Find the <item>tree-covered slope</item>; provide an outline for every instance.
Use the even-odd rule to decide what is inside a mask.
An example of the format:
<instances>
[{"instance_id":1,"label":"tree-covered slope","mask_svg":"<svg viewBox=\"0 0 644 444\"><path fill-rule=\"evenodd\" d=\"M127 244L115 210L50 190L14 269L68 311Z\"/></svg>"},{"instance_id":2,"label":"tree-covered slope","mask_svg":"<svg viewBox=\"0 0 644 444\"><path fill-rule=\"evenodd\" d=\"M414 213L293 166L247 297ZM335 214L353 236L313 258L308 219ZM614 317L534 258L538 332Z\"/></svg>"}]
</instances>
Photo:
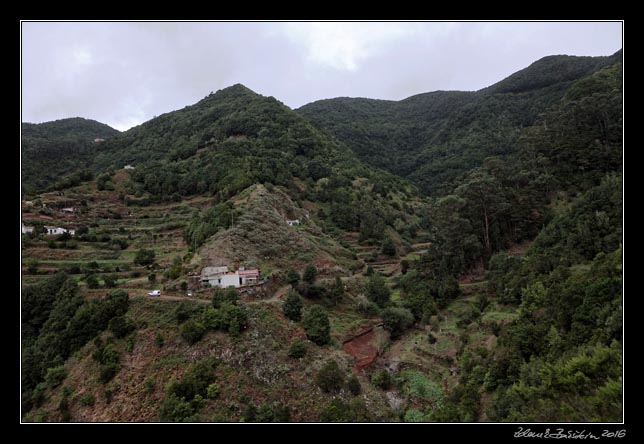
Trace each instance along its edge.
<instances>
[{"instance_id":1,"label":"tree-covered slope","mask_svg":"<svg viewBox=\"0 0 644 444\"><path fill-rule=\"evenodd\" d=\"M95 138L105 139L117 135L119 131L99 122L77 117L38 124L22 123L21 140L21 160L22 184L25 192L32 192L46 188L64 177L88 167L91 162L93 152L97 145Z\"/></svg>"},{"instance_id":2,"label":"tree-covered slope","mask_svg":"<svg viewBox=\"0 0 644 444\"><path fill-rule=\"evenodd\" d=\"M257 183L288 187L290 198L300 202L309 201L318 204L316 217L320 216L344 230L360 231L363 239L381 240L387 225L393 226L397 219L404 227L412 224L413 202L418 196L417 190L405 180L363 164L349 149L315 128L306 120L273 98L261 96L241 85L235 85L210 95L196 104L158 117L101 144L94 166L97 171L118 169L127 164L136 165L126 186L126 198L130 204L141 204L140 198L145 195L144 203L182 199L181 197L206 194L213 197L213 204L222 204ZM227 228L230 220L205 212L192 223L187 233L189 244L199 246L220 228ZM109 182L109 175L97 178L105 184Z\"/></svg>"},{"instance_id":3,"label":"tree-covered slope","mask_svg":"<svg viewBox=\"0 0 644 444\"><path fill-rule=\"evenodd\" d=\"M562 98L571 83L621 58L621 50L609 57L548 56L496 84L476 92L442 91L417 95L398 102L366 99L339 98L317 101L299 108L297 112L311 120L315 125L351 147L363 161L409 179L427 193L443 193L450 190L464 173L482 164L485 158L491 155L505 157L515 154L517 141L522 128L532 125L540 113Z\"/></svg>"},{"instance_id":4,"label":"tree-covered slope","mask_svg":"<svg viewBox=\"0 0 644 444\"><path fill-rule=\"evenodd\" d=\"M434 201L430 210L432 244L427 255L412 265L402 282L404 299L426 318L433 314L433 301L442 302L443 284L482 263L488 281L461 327L475 332L485 319L494 341L487 347L473 348L461 356L459 382L440 409L426 412L425 419L437 421L466 421L475 419L523 422L565 422L620 421L622 417L622 299L623 198L622 153L622 64L617 62L571 84L561 100L549 107L531 127L522 130L517 147L518 155L513 163L488 157L482 167L470 171L451 193ZM510 307L516 310L517 317L497 322L489 307ZM522 240L535 239L522 254L503 251Z\"/></svg>"}]
</instances>

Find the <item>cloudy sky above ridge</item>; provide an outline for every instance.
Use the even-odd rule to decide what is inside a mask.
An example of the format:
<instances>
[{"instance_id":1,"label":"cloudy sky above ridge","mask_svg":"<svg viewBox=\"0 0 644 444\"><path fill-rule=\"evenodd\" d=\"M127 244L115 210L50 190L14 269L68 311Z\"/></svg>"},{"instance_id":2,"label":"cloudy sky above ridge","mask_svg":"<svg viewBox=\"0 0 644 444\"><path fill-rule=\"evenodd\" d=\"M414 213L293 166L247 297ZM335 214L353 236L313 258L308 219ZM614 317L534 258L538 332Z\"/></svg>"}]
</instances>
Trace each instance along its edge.
<instances>
[{"instance_id":1,"label":"cloudy sky above ridge","mask_svg":"<svg viewBox=\"0 0 644 444\"><path fill-rule=\"evenodd\" d=\"M622 22L427 22L421 23L379 22L275 23L181 22L22 22L22 120L35 123L77 116L97 120L120 130L128 129L153 117L194 103L210 93L240 82L258 93L276 98L293 109L319 99L343 96L398 100L420 93L438 90L477 90L495 83L546 55L561 54L592 56L610 55L622 47Z\"/></svg>"}]
</instances>

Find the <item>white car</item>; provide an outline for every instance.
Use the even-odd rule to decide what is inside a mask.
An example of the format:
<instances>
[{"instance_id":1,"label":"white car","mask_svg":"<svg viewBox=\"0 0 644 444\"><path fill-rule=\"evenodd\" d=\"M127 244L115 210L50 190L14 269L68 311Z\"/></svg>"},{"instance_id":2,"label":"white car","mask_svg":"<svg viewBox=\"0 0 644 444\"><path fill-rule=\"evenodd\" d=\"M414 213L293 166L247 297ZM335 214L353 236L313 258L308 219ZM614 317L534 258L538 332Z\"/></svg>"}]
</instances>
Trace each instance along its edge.
<instances>
[{"instance_id":1,"label":"white car","mask_svg":"<svg viewBox=\"0 0 644 444\"><path fill-rule=\"evenodd\" d=\"M152 292L146 293L150 296L160 296L161 294L161 290L153 290Z\"/></svg>"}]
</instances>

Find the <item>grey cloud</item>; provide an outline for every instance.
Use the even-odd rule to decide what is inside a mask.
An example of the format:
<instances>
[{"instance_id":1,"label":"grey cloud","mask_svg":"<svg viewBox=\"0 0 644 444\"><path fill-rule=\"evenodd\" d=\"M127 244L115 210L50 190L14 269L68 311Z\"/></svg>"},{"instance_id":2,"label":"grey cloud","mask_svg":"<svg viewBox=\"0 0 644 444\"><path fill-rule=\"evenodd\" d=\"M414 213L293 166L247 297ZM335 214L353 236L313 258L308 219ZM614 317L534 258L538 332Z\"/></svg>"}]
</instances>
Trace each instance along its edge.
<instances>
[{"instance_id":1,"label":"grey cloud","mask_svg":"<svg viewBox=\"0 0 644 444\"><path fill-rule=\"evenodd\" d=\"M621 23L408 23L410 33L383 43L371 56L361 60L354 71L340 70L310 62L303 43L280 31L282 23L23 23L22 32L22 114L23 121L38 122L76 116L91 118L122 129L195 102L209 93L236 83L242 83L261 94L273 96L294 108L318 99L341 96L368 97L398 100L415 94L441 89L476 90L498 81L543 56L552 54L609 55L621 47Z\"/></svg>"}]
</instances>

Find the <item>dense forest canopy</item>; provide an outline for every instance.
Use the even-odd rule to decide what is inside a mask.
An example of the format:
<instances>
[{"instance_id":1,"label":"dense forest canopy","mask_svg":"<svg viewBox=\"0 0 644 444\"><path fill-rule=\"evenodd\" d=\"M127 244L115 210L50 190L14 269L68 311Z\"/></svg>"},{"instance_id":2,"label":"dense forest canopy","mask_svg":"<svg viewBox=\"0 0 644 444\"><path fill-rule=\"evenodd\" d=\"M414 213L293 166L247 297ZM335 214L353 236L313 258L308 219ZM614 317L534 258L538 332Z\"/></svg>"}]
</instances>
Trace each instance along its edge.
<instances>
[{"instance_id":1,"label":"dense forest canopy","mask_svg":"<svg viewBox=\"0 0 644 444\"><path fill-rule=\"evenodd\" d=\"M417 95L398 102L367 99L340 98L317 101L299 108L297 112L311 120L314 124L348 145L365 162L409 179L427 193L442 194L449 191L470 169L480 166L486 157L495 156L505 158L516 154L517 140L523 128L533 125L539 115L560 99L573 82L621 58L621 50L609 57L548 56L496 84L476 92L440 91Z\"/></svg>"},{"instance_id":2,"label":"dense forest canopy","mask_svg":"<svg viewBox=\"0 0 644 444\"><path fill-rule=\"evenodd\" d=\"M428 253L415 263L401 281L404 297L421 318L428 319L449 294L446 284L482 261L487 272L488 294L474 313L479 313L488 297L500 304L519 304L519 318L499 329L498 344L490 351L483 349L470 353L461 362L462 370L458 386L441 409L427 412L425 419L439 421L470 421L483 415L494 421L619 421L621 416L622 334L622 192L622 110L623 104L622 65L619 61L573 83L561 98L537 118L534 125L523 130L518 137L517 155L504 161L495 157L486 158L482 166L469 171L450 193L435 200L429 208L433 243ZM511 256L504 251L511 245L534 237L534 242L523 256ZM491 395L492 403L484 410L481 399Z\"/></svg>"},{"instance_id":3,"label":"dense forest canopy","mask_svg":"<svg viewBox=\"0 0 644 444\"><path fill-rule=\"evenodd\" d=\"M94 139L106 139L120 133L119 131L97 121L77 117L38 124L22 123L21 130L21 168L23 192L32 193L45 189L63 178L90 167L93 154L97 143Z\"/></svg>"}]
</instances>

